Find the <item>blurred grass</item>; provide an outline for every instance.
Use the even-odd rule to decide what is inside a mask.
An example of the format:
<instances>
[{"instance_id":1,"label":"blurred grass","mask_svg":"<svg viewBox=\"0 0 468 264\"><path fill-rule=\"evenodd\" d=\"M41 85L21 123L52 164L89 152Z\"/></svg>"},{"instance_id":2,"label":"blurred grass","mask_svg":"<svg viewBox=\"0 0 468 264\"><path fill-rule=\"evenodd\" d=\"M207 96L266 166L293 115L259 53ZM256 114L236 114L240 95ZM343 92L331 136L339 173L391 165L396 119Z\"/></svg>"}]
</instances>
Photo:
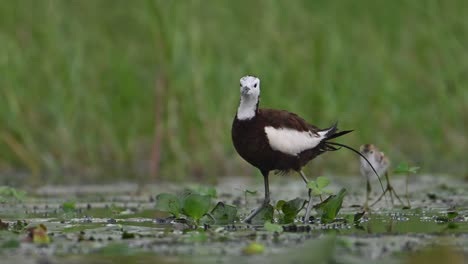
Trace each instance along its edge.
<instances>
[{"instance_id":1,"label":"blurred grass","mask_svg":"<svg viewBox=\"0 0 468 264\"><path fill-rule=\"evenodd\" d=\"M156 71L163 69L168 79L168 86L164 88L164 98L156 100L163 111L162 125L161 179L180 180L191 176L210 180L219 175L252 173L253 169L238 157L230 142L230 126L239 101L238 80L244 74L254 74L262 79L262 106L287 109L297 113L318 126L325 127L339 119L341 129L356 129L354 133L340 141L356 147L364 143L376 143L395 163L406 161L416 164L431 173L448 173L465 176L468 168L466 160L468 121L468 2L462 0L442 1L302 1L142 1L107 0L93 1L13 0L0 3L0 170L4 180L20 172L40 176L49 181L86 181L147 178L154 129L155 87ZM357 174L357 158L345 151L320 157L309 164L308 169L313 176L322 173Z\"/></svg>"}]
</instances>

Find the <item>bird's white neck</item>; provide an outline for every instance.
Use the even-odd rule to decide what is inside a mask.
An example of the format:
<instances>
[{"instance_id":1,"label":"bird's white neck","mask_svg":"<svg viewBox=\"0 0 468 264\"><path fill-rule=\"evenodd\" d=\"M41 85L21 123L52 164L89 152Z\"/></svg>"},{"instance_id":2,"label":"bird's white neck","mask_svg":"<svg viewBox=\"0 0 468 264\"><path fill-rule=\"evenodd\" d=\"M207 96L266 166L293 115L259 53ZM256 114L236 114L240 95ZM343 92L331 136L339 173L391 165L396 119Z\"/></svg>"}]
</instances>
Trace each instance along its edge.
<instances>
[{"instance_id":1,"label":"bird's white neck","mask_svg":"<svg viewBox=\"0 0 468 264\"><path fill-rule=\"evenodd\" d=\"M247 120L251 119L255 116L257 108L258 102L258 97L242 96L240 102L240 104L237 111L237 119L240 120Z\"/></svg>"}]
</instances>

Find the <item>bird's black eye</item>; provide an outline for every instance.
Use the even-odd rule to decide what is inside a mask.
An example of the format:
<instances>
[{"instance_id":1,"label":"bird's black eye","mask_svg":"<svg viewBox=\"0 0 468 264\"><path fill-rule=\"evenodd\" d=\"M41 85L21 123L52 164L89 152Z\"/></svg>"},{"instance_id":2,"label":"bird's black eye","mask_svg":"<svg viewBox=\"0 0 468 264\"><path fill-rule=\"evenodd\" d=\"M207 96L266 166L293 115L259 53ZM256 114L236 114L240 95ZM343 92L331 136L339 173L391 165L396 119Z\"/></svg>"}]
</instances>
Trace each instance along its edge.
<instances>
[{"instance_id":1,"label":"bird's black eye","mask_svg":"<svg viewBox=\"0 0 468 264\"><path fill-rule=\"evenodd\" d=\"M370 150L370 154L373 154L375 152L371 151Z\"/></svg>"},{"instance_id":2,"label":"bird's black eye","mask_svg":"<svg viewBox=\"0 0 468 264\"><path fill-rule=\"evenodd\" d=\"M254 86L254 88L257 88L257 83L255 83Z\"/></svg>"},{"instance_id":3,"label":"bird's black eye","mask_svg":"<svg viewBox=\"0 0 468 264\"><path fill-rule=\"evenodd\" d=\"M240 84L240 87L242 87L242 84Z\"/></svg>"}]
</instances>

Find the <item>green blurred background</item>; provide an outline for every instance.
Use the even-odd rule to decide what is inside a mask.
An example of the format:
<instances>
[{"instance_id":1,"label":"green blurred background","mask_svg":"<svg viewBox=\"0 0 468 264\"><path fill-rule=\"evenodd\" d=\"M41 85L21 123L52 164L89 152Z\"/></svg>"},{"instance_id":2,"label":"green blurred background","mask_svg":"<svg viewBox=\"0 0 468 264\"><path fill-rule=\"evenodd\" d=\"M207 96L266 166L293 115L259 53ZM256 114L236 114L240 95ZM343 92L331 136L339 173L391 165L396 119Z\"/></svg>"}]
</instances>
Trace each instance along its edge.
<instances>
[{"instance_id":1,"label":"green blurred background","mask_svg":"<svg viewBox=\"0 0 468 264\"><path fill-rule=\"evenodd\" d=\"M239 78L249 73L262 79L262 106L286 109L298 113L316 126L327 127L338 119L341 129L356 129L352 133L339 141L358 148L362 143L376 143L396 165L403 161L422 167L424 173L447 174L463 177L467 175L468 125L468 0L389 1L330 1L320 0L286 1L238 1L220 0L178 1L74 0L66 1L10 0L0 2L0 182L105 182L118 180L147 181L192 179L211 182L224 175L245 175L258 173L238 157L231 143L230 130L239 99ZM344 150L322 156L306 166L311 177L321 174L358 175L358 158Z\"/></svg>"}]
</instances>

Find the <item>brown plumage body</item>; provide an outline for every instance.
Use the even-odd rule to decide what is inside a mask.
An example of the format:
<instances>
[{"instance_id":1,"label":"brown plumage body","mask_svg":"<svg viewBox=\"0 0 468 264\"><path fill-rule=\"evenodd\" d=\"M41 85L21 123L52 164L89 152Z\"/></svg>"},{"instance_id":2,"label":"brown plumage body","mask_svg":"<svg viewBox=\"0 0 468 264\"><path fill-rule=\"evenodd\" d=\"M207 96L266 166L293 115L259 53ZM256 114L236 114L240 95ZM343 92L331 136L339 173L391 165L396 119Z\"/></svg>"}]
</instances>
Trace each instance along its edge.
<instances>
[{"instance_id":1,"label":"brown plumage body","mask_svg":"<svg viewBox=\"0 0 468 264\"><path fill-rule=\"evenodd\" d=\"M268 141L264 128L267 126L271 126L275 128L289 128L300 132L309 131L315 134L319 131L330 130L329 135L331 136L336 130L336 125L331 131L330 128L322 130L308 123L303 119L297 115L284 110L266 109L257 109L256 115L252 119L246 120L239 120L235 116L232 127L232 140L235 148L241 157L251 164L259 169L263 174L273 170L286 171L294 170L299 172L301 168L307 164L312 159L330 149L325 140L321 142L315 147L311 149L307 149L294 156L272 149Z\"/></svg>"}]
</instances>

